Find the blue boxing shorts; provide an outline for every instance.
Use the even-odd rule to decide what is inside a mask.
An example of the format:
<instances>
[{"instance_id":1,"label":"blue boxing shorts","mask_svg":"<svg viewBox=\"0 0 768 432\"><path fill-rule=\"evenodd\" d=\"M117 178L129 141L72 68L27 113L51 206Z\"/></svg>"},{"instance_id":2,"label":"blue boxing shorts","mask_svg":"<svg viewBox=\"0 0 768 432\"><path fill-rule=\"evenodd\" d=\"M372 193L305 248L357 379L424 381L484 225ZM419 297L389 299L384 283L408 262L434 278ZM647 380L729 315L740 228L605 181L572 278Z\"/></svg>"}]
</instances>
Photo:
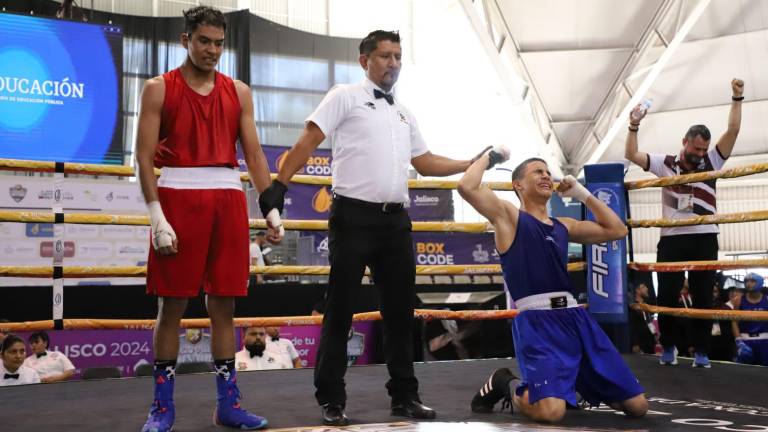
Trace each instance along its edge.
<instances>
[{"instance_id":1,"label":"blue boxing shorts","mask_svg":"<svg viewBox=\"0 0 768 432\"><path fill-rule=\"evenodd\" d=\"M768 333L762 333L755 335L747 335L742 333L742 338L747 345L753 350L752 364L766 366L768 366Z\"/></svg>"},{"instance_id":2,"label":"blue boxing shorts","mask_svg":"<svg viewBox=\"0 0 768 432\"><path fill-rule=\"evenodd\" d=\"M580 306L554 309L534 309L522 311L513 321L512 328L517 359L522 375L522 383L516 392L520 396L527 387L529 394L529 403L534 403L544 398L551 397L562 399L572 406L577 404L576 391L592 406L624 401L645 392L610 340L585 309Z\"/></svg>"}]
</instances>

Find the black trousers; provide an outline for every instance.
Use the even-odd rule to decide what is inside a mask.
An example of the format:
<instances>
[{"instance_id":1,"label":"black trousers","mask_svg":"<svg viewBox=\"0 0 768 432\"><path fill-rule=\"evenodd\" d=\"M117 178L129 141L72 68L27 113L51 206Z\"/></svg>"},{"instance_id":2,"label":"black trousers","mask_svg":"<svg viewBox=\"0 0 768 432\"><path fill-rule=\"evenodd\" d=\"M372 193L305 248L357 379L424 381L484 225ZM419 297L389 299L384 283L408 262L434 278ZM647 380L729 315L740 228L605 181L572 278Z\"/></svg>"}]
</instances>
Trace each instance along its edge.
<instances>
[{"instance_id":1,"label":"black trousers","mask_svg":"<svg viewBox=\"0 0 768 432\"><path fill-rule=\"evenodd\" d=\"M380 206L376 207L337 196L332 203L329 220L329 249L330 271L327 307L324 316L316 367L314 373L315 395L319 404L334 403L345 406L346 396L344 377L347 366L347 337L351 324L353 299L360 287L366 266L370 267L374 282L379 292L381 313L383 317L384 351L390 378L386 386L393 401L418 398L418 382L414 375L413 362L413 312L415 300L415 262L411 234L411 221L405 209L386 212Z\"/></svg>"},{"instance_id":2,"label":"black trousers","mask_svg":"<svg viewBox=\"0 0 768 432\"><path fill-rule=\"evenodd\" d=\"M661 237L657 249L657 262L693 261L700 260L717 260L719 247L716 233L709 234L690 234ZM712 320L692 319L690 325L690 341L684 341L680 340L684 331L684 319L660 314L659 319L660 340L663 347L672 347L681 343L685 346L693 346L698 353L707 354L710 348ZM717 271L688 271L689 292L691 296L693 308L702 309L711 309L713 301L713 289ZM684 280L684 272L658 272L658 279L659 285L658 306L678 307L679 296Z\"/></svg>"}]
</instances>

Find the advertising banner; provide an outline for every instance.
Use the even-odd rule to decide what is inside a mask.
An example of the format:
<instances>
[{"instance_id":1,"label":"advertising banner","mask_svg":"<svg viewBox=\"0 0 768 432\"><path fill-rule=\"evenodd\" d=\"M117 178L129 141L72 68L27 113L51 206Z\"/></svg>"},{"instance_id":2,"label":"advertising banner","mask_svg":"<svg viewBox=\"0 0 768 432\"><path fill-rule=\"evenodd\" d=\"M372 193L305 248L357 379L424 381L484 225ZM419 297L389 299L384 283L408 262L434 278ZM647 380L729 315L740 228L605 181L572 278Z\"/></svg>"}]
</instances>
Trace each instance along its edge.
<instances>
[{"instance_id":1,"label":"advertising banner","mask_svg":"<svg viewBox=\"0 0 768 432\"><path fill-rule=\"evenodd\" d=\"M621 239L604 243L587 245L587 279L589 311L599 322L610 323L627 323L626 272L626 244L625 239ZM596 198L603 202L615 212L622 220L626 222L626 205L623 181L623 164L598 164L585 166L586 187ZM587 220L594 220L593 214L587 210Z\"/></svg>"}]
</instances>

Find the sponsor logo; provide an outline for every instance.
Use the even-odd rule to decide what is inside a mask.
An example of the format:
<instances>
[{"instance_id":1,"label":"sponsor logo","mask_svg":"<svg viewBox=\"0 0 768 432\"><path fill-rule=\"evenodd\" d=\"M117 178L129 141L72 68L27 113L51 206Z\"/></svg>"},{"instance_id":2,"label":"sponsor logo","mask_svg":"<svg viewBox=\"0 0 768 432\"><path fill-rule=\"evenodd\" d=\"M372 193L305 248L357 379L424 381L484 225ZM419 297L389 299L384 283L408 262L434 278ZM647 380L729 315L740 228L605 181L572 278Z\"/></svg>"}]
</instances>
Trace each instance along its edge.
<instances>
[{"instance_id":1,"label":"sponsor logo","mask_svg":"<svg viewBox=\"0 0 768 432\"><path fill-rule=\"evenodd\" d=\"M320 213L324 213L329 211L332 201L332 196L328 191L326 187L321 187L314 195L312 201L312 207L316 212Z\"/></svg>"},{"instance_id":2,"label":"sponsor logo","mask_svg":"<svg viewBox=\"0 0 768 432\"><path fill-rule=\"evenodd\" d=\"M113 200L114 196L113 192L111 191L106 195L105 199L109 202L111 202Z\"/></svg>"},{"instance_id":3,"label":"sponsor logo","mask_svg":"<svg viewBox=\"0 0 768 432\"><path fill-rule=\"evenodd\" d=\"M437 196L421 195L416 195L413 200L415 205L432 205L430 206L438 205L441 199Z\"/></svg>"},{"instance_id":4,"label":"sponsor logo","mask_svg":"<svg viewBox=\"0 0 768 432\"><path fill-rule=\"evenodd\" d=\"M62 241L57 241L55 249L57 253L63 253L64 258L74 257L76 248L75 247L75 243L72 241L64 241L62 245ZM54 241L44 241L40 243L40 257L46 258L53 257L54 251Z\"/></svg>"},{"instance_id":5,"label":"sponsor logo","mask_svg":"<svg viewBox=\"0 0 768 432\"><path fill-rule=\"evenodd\" d=\"M49 223L27 223L26 226L26 237L53 237L53 224Z\"/></svg>"},{"instance_id":6,"label":"sponsor logo","mask_svg":"<svg viewBox=\"0 0 768 432\"><path fill-rule=\"evenodd\" d=\"M397 113L401 122L405 124L409 124L409 123L405 114L398 110Z\"/></svg>"},{"instance_id":7,"label":"sponsor logo","mask_svg":"<svg viewBox=\"0 0 768 432\"><path fill-rule=\"evenodd\" d=\"M332 160L331 156L310 156L307 161L304 167L297 172L297 174L304 174L322 176L331 176L331 164ZM276 160L277 169L279 170L282 166L289 151L285 151Z\"/></svg>"},{"instance_id":8,"label":"sponsor logo","mask_svg":"<svg viewBox=\"0 0 768 432\"><path fill-rule=\"evenodd\" d=\"M418 265L447 265L454 264L454 255L445 252L445 243L431 242L416 242L416 260Z\"/></svg>"},{"instance_id":9,"label":"sponsor logo","mask_svg":"<svg viewBox=\"0 0 768 432\"><path fill-rule=\"evenodd\" d=\"M328 244L329 240L327 236L323 238L323 239L316 248L317 252L322 254L326 257L329 252L329 249Z\"/></svg>"},{"instance_id":10,"label":"sponsor logo","mask_svg":"<svg viewBox=\"0 0 768 432\"><path fill-rule=\"evenodd\" d=\"M482 244L475 244L475 250L472 252L473 260L478 263L485 263L490 261L490 254L487 250L483 249Z\"/></svg>"},{"instance_id":11,"label":"sponsor logo","mask_svg":"<svg viewBox=\"0 0 768 432\"><path fill-rule=\"evenodd\" d=\"M17 203L21 202L25 197L27 193L27 188L24 188L21 184L17 184L9 188L9 194L13 200Z\"/></svg>"}]
</instances>

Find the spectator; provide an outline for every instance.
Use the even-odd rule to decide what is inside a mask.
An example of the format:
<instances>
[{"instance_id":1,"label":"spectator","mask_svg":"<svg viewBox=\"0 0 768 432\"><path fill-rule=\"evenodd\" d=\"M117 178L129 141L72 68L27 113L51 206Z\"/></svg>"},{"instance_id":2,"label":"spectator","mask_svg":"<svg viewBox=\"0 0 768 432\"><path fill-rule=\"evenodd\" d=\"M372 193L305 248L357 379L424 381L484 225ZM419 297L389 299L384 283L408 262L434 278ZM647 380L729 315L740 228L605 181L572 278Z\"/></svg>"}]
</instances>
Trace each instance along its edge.
<instances>
[{"instance_id":1,"label":"spectator","mask_svg":"<svg viewBox=\"0 0 768 432\"><path fill-rule=\"evenodd\" d=\"M0 329L0 345L4 339L7 335L8 333L1 328ZM8 323L9 321L6 319L0 319L0 324Z\"/></svg>"},{"instance_id":2,"label":"spectator","mask_svg":"<svg viewBox=\"0 0 768 432\"><path fill-rule=\"evenodd\" d=\"M237 370L242 371L276 369L283 369L292 368L292 363L283 361L272 351L267 349L267 334L264 327L248 327L244 337L244 348L235 354L235 361Z\"/></svg>"},{"instance_id":3,"label":"spectator","mask_svg":"<svg viewBox=\"0 0 768 432\"><path fill-rule=\"evenodd\" d=\"M0 386L7 386L40 383L41 381L37 371L23 365L26 354L26 349L23 340L14 334L7 334L0 346L0 355L2 355L2 364L0 364Z\"/></svg>"},{"instance_id":4,"label":"spectator","mask_svg":"<svg viewBox=\"0 0 768 432\"><path fill-rule=\"evenodd\" d=\"M678 318L676 328L671 330L674 334L672 340L675 340L677 352L685 356L690 357L694 355L695 349L692 345L693 320L686 318ZM693 302L689 289L688 278L683 279L683 285L679 293L677 308L682 308L689 309L693 307Z\"/></svg>"},{"instance_id":5,"label":"spectator","mask_svg":"<svg viewBox=\"0 0 768 432\"><path fill-rule=\"evenodd\" d=\"M60 352L54 351L48 351L50 340L48 334L44 331L40 331L31 334L28 340L33 354L26 358L23 364L35 370L39 375L42 383L49 383L63 381L67 380L73 376L75 371L75 367L67 357Z\"/></svg>"},{"instance_id":6,"label":"spectator","mask_svg":"<svg viewBox=\"0 0 768 432\"><path fill-rule=\"evenodd\" d=\"M645 170L662 177L717 170L722 167L731 154L740 129L744 82L734 78L731 82L732 98L727 129L713 149L709 147L711 136L709 129L703 125L695 125L689 128L682 140L683 147L677 155L649 154L638 150L638 134L640 123L647 113L639 104L630 114L630 123L625 146L625 157ZM699 260L718 260L718 227L714 223L705 225L678 226L661 229L661 238L658 244L657 253L657 262L669 262ZM682 185L667 186L662 189L662 214L665 219L687 219L716 213L716 179ZM712 287L715 281L716 271L689 271L692 307L702 309L710 309L712 305ZM694 367L711 368L708 356L712 322L708 320L696 320L692 325L692 342L695 349ZM683 279L683 272L662 272L658 274L659 286L658 304L674 308ZM660 364L676 365L675 332L676 321L674 317L661 315L659 321L663 351Z\"/></svg>"},{"instance_id":7,"label":"spectator","mask_svg":"<svg viewBox=\"0 0 768 432\"><path fill-rule=\"evenodd\" d=\"M737 348L737 361L742 363L768 366L768 321L734 321L732 326ZM746 294L739 303L738 309L746 311L768 311L768 297L762 291L764 281L763 277L756 273L748 273L745 278Z\"/></svg>"},{"instance_id":8,"label":"spectator","mask_svg":"<svg viewBox=\"0 0 768 432\"><path fill-rule=\"evenodd\" d=\"M263 231L257 231L251 235L251 243L249 247L250 263L251 266L266 266L270 264L265 255L271 251L271 249L267 247L267 242L266 233ZM256 283L263 283L265 279L264 274L256 274Z\"/></svg>"},{"instance_id":9,"label":"spectator","mask_svg":"<svg viewBox=\"0 0 768 432\"><path fill-rule=\"evenodd\" d=\"M630 316L629 320L630 326L631 342L632 352L639 353L654 354L655 350L656 337L653 328L653 315L642 310L634 308L630 308ZM640 304L645 304L649 296L649 290L647 285L643 283L638 283L634 289L635 303Z\"/></svg>"},{"instance_id":10,"label":"spectator","mask_svg":"<svg viewBox=\"0 0 768 432\"><path fill-rule=\"evenodd\" d=\"M280 327L266 327L266 332L269 337L267 341L267 350L270 350L280 357L279 364L292 364L294 368L302 368L302 363L299 354L290 340L280 337Z\"/></svg>"},{"instance_id":11,"label":"spectator","mask_svg":"<svg viewBox=\"0 0 768 432\"><path fill-rule=\"evenodd\" d=\"M713 323L712 334L712 346L710 358L713 360L733 361L736 355L735 342L733 334L731 322L727 320L718 320ZM721 289L718 283L713 288L713 309L733 310L733 306L727 300L729 293Z\"/></svg>"}]
</instances>

